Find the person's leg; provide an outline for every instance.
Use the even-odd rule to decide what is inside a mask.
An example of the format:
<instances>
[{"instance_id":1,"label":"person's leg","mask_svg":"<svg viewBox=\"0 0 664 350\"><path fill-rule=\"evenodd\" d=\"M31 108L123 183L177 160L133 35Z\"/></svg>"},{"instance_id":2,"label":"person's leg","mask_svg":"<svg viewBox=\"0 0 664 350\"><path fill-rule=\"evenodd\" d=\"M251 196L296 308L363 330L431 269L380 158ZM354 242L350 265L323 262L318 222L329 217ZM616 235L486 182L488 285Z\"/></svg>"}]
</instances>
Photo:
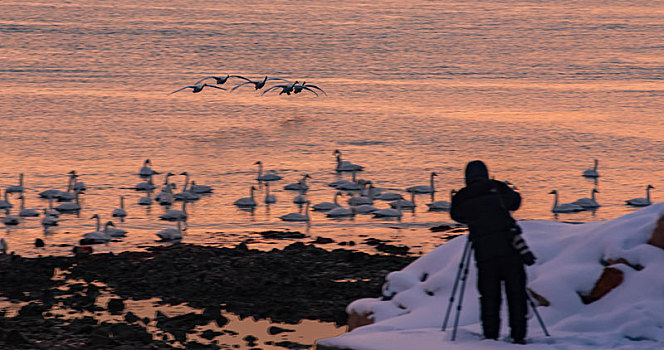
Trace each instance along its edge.
<instances>
[{"instance_id":1,"label":"person's leg","mask_svg":"<svg viewBox=\"0 0 664 350\"><path fill-rule=\"evenodd\" d=\"M505 272L505 285L509 314L509 325L511 329L511 336L515 342L519 342L525 339L527 328L527 321L526 317L527 311L526 280L526 276L523 264L519 256L512 256L506 259Z\"/></svg>"},{"instance_id":2,"label":"person's leg","mask_svg":"<svg viewBox=\"0 0 664 350\"><path fill-rule=\"evenodd\" d=\"M500 275L496 264L492 261L477 263L478 271L478 290L480 294L481 316L482 325L485 338L496 339L499 337L500 327L501 284Z\"/></svg>"}]
</instances>

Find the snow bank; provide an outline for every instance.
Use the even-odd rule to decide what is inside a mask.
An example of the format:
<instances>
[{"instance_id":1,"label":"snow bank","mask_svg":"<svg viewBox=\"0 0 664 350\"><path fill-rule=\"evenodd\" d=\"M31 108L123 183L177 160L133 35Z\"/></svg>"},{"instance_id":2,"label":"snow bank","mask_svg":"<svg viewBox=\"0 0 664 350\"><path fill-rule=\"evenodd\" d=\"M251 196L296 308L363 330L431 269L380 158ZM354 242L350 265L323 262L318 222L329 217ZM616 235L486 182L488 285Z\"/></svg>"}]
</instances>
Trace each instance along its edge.
<instances>
[{"instance_id":1,"label":"snow bank","mask_svg":"<svg viewBox=\"0 0 664 350\"><path fill-rule=\"evenodd\" d=\"M529 319L528 344L519 348L540 349L664 349L664 250L646 243L650 237L658 220L664 213L664 203L659 203L611 221L582 224L568 224L545 221L520 221L526 240L538 259L536 265L527 268L529 288L549 301L551 306L537 308L552 336L546 338L535 316ZM510 343L505 303L503 307L501 341L482 340L479 312L475 265L471 264L456 341L450 341L455 310L452 311L446 333L440 330L466 239L465 235L455 239L420 258L402 270L390 273L387 277L383 292L385 299L360 299L350 304L346 310L364 314L371 313L375 324L361 327L338 337L318 341L318 345L360 350L413 349L507 349L517 346ZM585 305L579 295L588 295L604 270L605 260L623 258L633 265L643 265L643 270L637 270L625 264L611 265L624 273L623 282L600 299Z\"/></svg>"}]
</instances>

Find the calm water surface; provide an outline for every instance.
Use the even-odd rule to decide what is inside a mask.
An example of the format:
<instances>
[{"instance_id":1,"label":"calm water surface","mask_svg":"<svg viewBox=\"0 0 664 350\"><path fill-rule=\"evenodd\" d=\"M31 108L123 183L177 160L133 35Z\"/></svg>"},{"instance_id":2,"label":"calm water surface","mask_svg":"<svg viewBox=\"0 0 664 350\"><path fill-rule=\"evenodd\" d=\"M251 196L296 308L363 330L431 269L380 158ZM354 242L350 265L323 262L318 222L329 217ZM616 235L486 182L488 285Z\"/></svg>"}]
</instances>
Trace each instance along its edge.
<instances>
[{"instance_id":1,"label":"calm water surface","mask_svg":"<svg viewBox=\"0 0 664 350\"><path fill-rule=\"evenodd\" d=\"M428 172L437 171L437 199L446 199L450 190L463 187L463 169L467 160L485 159L493 175L516 184L524 197L519 219L586 221L611 219L635 210L624 205L626 199L644 196L647 184L654 185L653 201L663 199L664 111L664 3L647 1L340 1L224 1L49 1L9 1L0 2L0 147L0 188L17 183L18 173L25 173L26 207L43 208L46 204L36 193L49 188L65 189L69 170L76 170L89 188L82 197L83 209L79 216L65 214L61 225L43 232L39 218L27 218L17 227L0 227L0 233L19 254L66 254L85 232L94 230L93 214L99 213L105 222L124 194L129 215L119 226L130 231L125 239L97 248L102 251L120 251L154 245L157 230L175 225L157 219L166 209L156 204L146 208L137 204L140 193L127 189L142 181L136 174L145 159L150 157L157 171L189 172L196 183L214 186L214 193L190 205L186 242L227 246L253 237L255 248L277 246L250 232L272 229L290 229L344 241L361 242L367 235L413 246L413 252L426 252L443 241L428 228L451 220L447 212L426 212L427 195L417 195L418 207L398 221L361 216L335 221L313 212L310 225L282 222L278 216L299 210L292 200L296 193L281 189L307 172L311 177L310 202L331 201L335 192L327 183L349 174L336 175L333 151L340 148L345 159L367 167L359 176L383 188L398 189L428 183ZM210 88L198 93L168 93L208 75L229 73L258 78L268 75L318 84L329 96L260 94L247 85L231 93ZM231 203L247 195L255 180L258 160L285 177L271 186L279 201L268 207L261 203L253 212L240 210ZM596 211L553 216L551 190L558 189L564 203L588 196L595 183L579 175L599 158L598 200L603 206ZM37 253L32 245L36 237L45 238L47 247ZM180 190L185 177L175 176Z\"/></svg>"}]
</instances>

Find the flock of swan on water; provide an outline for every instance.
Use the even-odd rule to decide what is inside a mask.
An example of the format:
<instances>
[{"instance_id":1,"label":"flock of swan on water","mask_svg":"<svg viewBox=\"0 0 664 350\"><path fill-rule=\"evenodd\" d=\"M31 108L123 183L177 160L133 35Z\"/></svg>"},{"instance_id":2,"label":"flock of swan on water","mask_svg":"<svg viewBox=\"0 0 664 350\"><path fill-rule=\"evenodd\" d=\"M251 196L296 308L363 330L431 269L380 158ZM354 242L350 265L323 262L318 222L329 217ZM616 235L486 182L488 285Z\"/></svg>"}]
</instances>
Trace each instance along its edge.
<instances>
[{"instance_id":1,"label":"flock of swan on water","mask_svg":"<svg viewBox=\"0 0 664 350\"><path fill-rule=\"evenodd\" d=\"M305 173L299 181L284 186L283 189L298 192L292 201L300 206L300 211L279 216L282 221L310 221L309 210L318 211L331 218L350 217L359 214L369 214L377 218L401 218L403 209L412 209L416 207L415 194L431 194L431 202L426 204L429 211L449 211L451 203L446 200L435 200L435 172L430 173L429 184L409 187L402 191L392 191L374 186L371 180L356 179L356 174L364 169L364 167L342 159L341 151L335 150L333 154L336 158L335 172L352 172L352 180L337 180L327 184L336 190L332 202L323 202L312 205L305 195L310 188L306 181L312 177ZM78 213L81 209L78 196L86 191L86 187L74 170L68 173L68 182L66 191L51 189L40 192L39 197L48 200L48 207L40 210L25 208L23 174L19 174L19 184L6 187L0 203L0 209L5 209L6 213L2 220L5 225L18 225L23 218L43 215L41 222L45 230L52 226L58 225L60 215L64 213ZM188 172L178 173L186 178L181 192L174 193L175 185L169 178L177 174L170 172L165 173L161 189L153 198L151 194L157 188L152 178L160 173L152 169L152 162L147 158L137 174L144 180L131 188L145 193L137 202L141 205L150 205L154 202L166 206L172 205L174 201L182 201L180 209L169 209L159 216L160 220L177 221L177 228L165 228L155 234L163 241L181 240L183 231L181 222L187 220L186 204L214 191L212 187L191 181ZM81 243L85 244L104 243L125 236L127 231L116 227L112 221L107 221L102 228L100 215L96 214L90 218L96 220L96 230L83 235ZM569 213L595 209L601 206L594 195L599 192L595 187L591 192L591 196L569 203L559 203L558 191L554 190L550 192L554 196L554 204L551 210L555 213ZM264 171L262 161L257 161L258 170L255 181L266 190L262 202L269 205L277 201L276 195L270 193L270 184L283 178L274 171ZM246 210L253 210L261 200L256 198L255 193L257 186L253 184L249 189L249 196L237 199L233 205ZM649 191L655 187L646 185L646 196L626 200L625 204L637 207L652 205ZM124 205L125 196L119 195L119 207L112 211L111 216L122 220L128 215ZM17 194L20 201L20 207L17 214L11 214L10 194ZM599 178L598 161L594 160L594 167L583 172L582 176L590 178ZM390 208L380 208L373 205L380 201L386 201ZM6 240L0 238L0 251L5 252L7 248ZM345 204L341 204L337 198L350 195ZM404 198L402 192L410 192L410 200ZM55 200L60 204L54 207ZM455 193L452 189L450 196Z\"/></svg>"},{"instance_id":2,"label":"flock of swan on water","mask_svg":"<svg viewBox=\"0 0 664 350\"><path fill-rule=\"evenodd\" d=\"M229 90L218 85L223 85L231 79L241 80L240 83L231 88L229 92L232 92L243 86L248 86L253 83L254 90L260 90L264 87L268 81L283 82L280 84L273 85L262 91L261 95L273 91L279 91L279 95L286 94L286 95L297 94L306 91L310 92L317 96L321 93L327 96L326 92L316 85L304 82L296 81L292 82L285 79L265 76L264 78L255 80L247 78L243 76L226 74L225 76L207 76L190 85L183 87L172 92L170 94L176 93L190 88L192 93L199 93L206 87L224 90ZM207 83L208 80L213 80L217 85Z\"/></svg>"}]
</instances>

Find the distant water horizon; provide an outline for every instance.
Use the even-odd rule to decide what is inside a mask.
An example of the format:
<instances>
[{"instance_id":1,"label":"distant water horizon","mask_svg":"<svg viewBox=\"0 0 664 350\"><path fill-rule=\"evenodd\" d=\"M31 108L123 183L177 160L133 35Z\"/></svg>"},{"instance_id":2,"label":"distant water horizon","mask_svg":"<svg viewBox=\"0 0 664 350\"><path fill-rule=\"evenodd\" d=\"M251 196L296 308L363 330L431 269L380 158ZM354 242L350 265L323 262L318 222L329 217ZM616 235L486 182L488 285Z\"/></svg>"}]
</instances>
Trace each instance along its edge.
<instances>
[{"instance_id":1,"label":"distant water horizon","mask_svg":"<svg viewBox=\"0 0 664 350\"><path fill-rule=\"evenodd\" d=\"M313 204L332 200L335 190L326 184L350 174L336 174L333 150L340 149L344 159L366 167L356 177L372 181L375 186L395 191L414 185L428 185L430 172L436 171L436 199L448 199L450 190L463 187L463 169L468 160L483 159L494 177L516 185L525 200L516 218L584 222L612 219L634 211L624 200L645 196L646 185L653 185L652 201L664 199L664 137L664 48L662 41L664 5L645 1L510 2L456 1L349 1L340 3L271 1L244 2L186 1L101 2L79 0L53 3L14 1L0 3L0 49L3 83L0 87L1 143L0 189L18 183L19 173L24 173L26 208L44 208L48 204L36 194L48 188L66 189L68 171L76 170L87 187L80 216L64 215L61 223L44 234L39 218L27 218L17 226L0 225L0 234L18 254L67 254L85 232L94 231L93 214L99 214L105 222L123 194L129 216L117 226L130 231L124 240L97 247L101 251L120 251L154 245L158 230L176 225L157 219L166 209L156 204L146 207L136 204L142 193L127 189L142 181L136 174L145 159L152 159L154 169L164 173L153 179L159 188L165 172L188 172L196 183L213 186L214 193L188 205L189 220L184 242L211 245L233 245L251 238L255 247L268 248L273 245L250 232L290 229L343 241L355 241L360 249L373 249L360 243L369 236L411 246L414 253L425 252L445 242L428 228L451 221L447 212L427 212L428 195L416 195L417 208L398 221L361 216L337 221L312 212L310 225L282 222L278 216L300 210L291 200L298 194L282 187L310 174L308 198ZM268 76L315 84L326 90L328 96L261 94L249 84L231 92L207 88L195 95L187 91L168 94L209 75L239 74L256 80ZM258 160L284 177L270 188L279 200L268 207L263 203L264 187L255 192L259 206L252 212L237 209L232 202L247 195L255 180ZM557 190L563 203L589 196L594 187L601 207L594 212L553 215L551 190ZM598 158L598 182L580 176ZM37 237L46 240L46 249L36 252L32 244ZM20 202L17 195L9 194L15 215ZM235 78L221 86L229 89L243 81ZM172 176L180 191L185 177Z\"/></svg>"}]
</instances>

